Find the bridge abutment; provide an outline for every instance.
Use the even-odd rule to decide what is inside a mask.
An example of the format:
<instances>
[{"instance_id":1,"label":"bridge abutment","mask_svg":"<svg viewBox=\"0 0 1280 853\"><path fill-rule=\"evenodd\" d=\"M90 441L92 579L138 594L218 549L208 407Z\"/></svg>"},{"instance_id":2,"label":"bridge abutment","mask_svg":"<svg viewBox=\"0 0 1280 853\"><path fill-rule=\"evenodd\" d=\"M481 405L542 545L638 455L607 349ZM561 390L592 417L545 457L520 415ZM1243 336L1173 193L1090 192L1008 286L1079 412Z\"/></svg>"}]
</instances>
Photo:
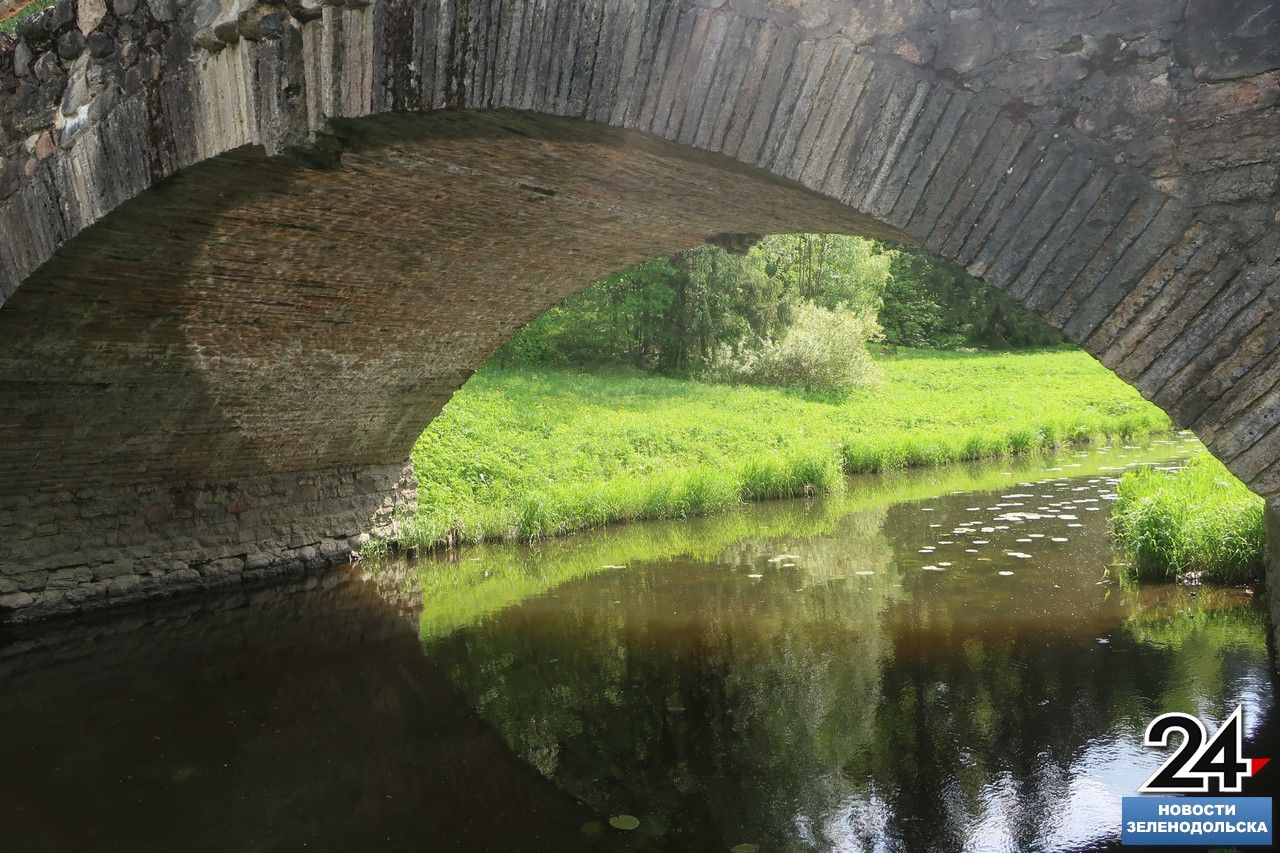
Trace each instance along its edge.
<instances>
[{"instance_id":1,"label":"bridge abutment","mask_svg":"<svg viewBox=\"0 0 1280 853\"><path fill-rule=\"evenodd\" d=\"M268 474L219 484L42 490L0 504L0 621L18 621L96 609L126 602L279 577L343 562L371 536L394 537L398 519L416 506L416 481L409 463L353 467L306 474Z\"/></svg>"}]
</instances>

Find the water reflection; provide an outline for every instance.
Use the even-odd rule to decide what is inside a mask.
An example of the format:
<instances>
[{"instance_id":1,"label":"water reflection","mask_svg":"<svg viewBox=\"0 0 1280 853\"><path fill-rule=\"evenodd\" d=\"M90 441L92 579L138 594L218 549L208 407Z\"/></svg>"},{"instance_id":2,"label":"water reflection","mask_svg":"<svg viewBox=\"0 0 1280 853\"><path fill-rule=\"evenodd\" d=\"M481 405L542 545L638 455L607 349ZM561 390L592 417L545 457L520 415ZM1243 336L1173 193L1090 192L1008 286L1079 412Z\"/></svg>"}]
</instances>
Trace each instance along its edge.
<instances>
[{"instance_id":1,"label":"water reflection","mask_svg":"<svg viewBox=\"0 0 1280 853\"><path fill-rule=\"evenodd\" d=\"M0 644L0 851L114 850L141 851L373 850L377 849L566 850L580 843L579 826L593 814L521 761L423 654L415 630L419 601L380 596L350 573L337 572L251 592L181 600L81 622L30 627Z\"/></svg>"},{"instance_id":2,"label":"water reflection","mask_svg":"<svg viewBox=\"0 0 1280 853\"><path fill-rule=\"evenodd\" d=\"M812 504L808 535L759 535L725 543L711 541L683 556L631 560L626 567L592 571L444 637L427 632L425 649L524 760L602 815L624 812L642 817L634 844L655 849L721 849L747 842L769 849L929 850L1055 850L1086 846L1117 834L1120 804L1163 758L1138 746L1145 723L1161 711L1184 710L1221 720L1240 702L1255 729L1272 706L1263 613L1243 590L1124 589L1105 573L1111 561L1104 510L1116 472L1095 459L1092 471L1050 470L998 490L962 493L846 512ZM522 555L532 565L542 548Z\"/></svg>"},{"instance_id":3,"label":"water reflection","mask_svg":"<svg viewBox=\"0 0 1280 853\"><path fill-rule=\"evenodd\" d=\"M530 547L482 546L414 566L362 566L267 589L184 600L76 622L26 628L0 641L0 849L256 850L260 849L723 850L754 843L761 850L1065 850L1110 844L1120 803L1160 759L1135 746L1146 722L1157 711L1186 709L1218 720L1241 702L1260 756L1280 753L1262 612L1243 591L1120 586L1103 574L1111 559L1104 526L1109 489L1122 466L1171 459L1181 448L1164 445L1034 462L922 472L852 482L846 493L824 500L786 502L684 523L633 525ZM640 818L634 832L612 830L606 820L622 813Z\"/></svg>"}]
</instances>

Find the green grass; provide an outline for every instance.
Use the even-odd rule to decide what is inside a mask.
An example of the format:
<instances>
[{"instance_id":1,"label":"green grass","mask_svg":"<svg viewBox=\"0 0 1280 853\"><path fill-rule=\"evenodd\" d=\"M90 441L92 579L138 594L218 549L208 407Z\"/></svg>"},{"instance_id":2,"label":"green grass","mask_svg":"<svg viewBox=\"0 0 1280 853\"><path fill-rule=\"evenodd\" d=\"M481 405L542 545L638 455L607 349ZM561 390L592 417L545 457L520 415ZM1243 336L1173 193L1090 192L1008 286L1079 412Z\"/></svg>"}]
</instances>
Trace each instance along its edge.
<instances>
[{"instance_id":1,"label":"green grass","mask_svg":"<svg viewBox=\"0 0 1280 853\"><path fill-rule=\"evenodd\" d=\"M1207 454L1194 457L1187 466L1175 472L1146 469L1127 472L1119 483L1112 519L1115 539L1127 561L1129 569L1137 579L1175 579L1187 572L1204 572L1204 580L1215 583L1236 584L1260 580L1263 568L1264 538L1264 501L1241 483L1222 464Z\"/></svg>"},{"instance_id":2,"label":"green grass","mask_svg":"<svg viewBox=\"0 0 1280 853\"><path fill-rule=\"evenodd\" d=\"M36 13L55 4L56 0L34 0L34 1L12 16L0 23L0 32L12 34L16 32L17 25L20 20Z\"/></svg>"},{"instance_id":3,"label":"green grass","mask_svg":"<svg viewBox=\"0 0 1280 853\"><path fill-rule=\"evenodd\" d=\"M420 546L499 539L534 539L619 521L688 517L722 510L744 501L837 491L845 486L843 475L984 459L1086 444L1099 439L1133 439L1170 429L1168 418L1082 351L1055 350L1029 353L960 353L906 352L877 358L885 377L881 385L836 398L780 389L733 386L614 372L485 368L460 390L417 442L412 459L420 482L420 514L407 522L403 542Z\"/></svg>"},{"instance_id":4,"label":"green grass","mask_svg":"<svg viewBox=\"0 0 1280 853\"><path fill-rule=\"evenodd\" d=\"M772 543L781 551L792 551L800 539L828 534L840 524L847 530L850 515L881 512L888 505L925 500L956 492L1002 492L1041 474L1044 457L1025 457L998 466L966 464L891 472L880 478L852 478L845 490L814 500L793 501L772 505L743 503L719 515L680 521L655 521L588 532L570 539L549 538L527 547L481 543L414 564L399 560L382 561L375 576L378 582L422 598L421 633L424 641L447 635L494 612L578 578L589 576L616 566L683 556L704 561L715 560L728 548L744 540ZM1116 460L1103 456L1076 458L1072 456L1052 462L1070 468L1071 476L1090 477L1106 471ZM1165 457L1168 448L1154 447L1130 454L1128 462L1157 461ZM868 527L863 552L873 554L880 523Z\"/></svg>"}]
</instances>

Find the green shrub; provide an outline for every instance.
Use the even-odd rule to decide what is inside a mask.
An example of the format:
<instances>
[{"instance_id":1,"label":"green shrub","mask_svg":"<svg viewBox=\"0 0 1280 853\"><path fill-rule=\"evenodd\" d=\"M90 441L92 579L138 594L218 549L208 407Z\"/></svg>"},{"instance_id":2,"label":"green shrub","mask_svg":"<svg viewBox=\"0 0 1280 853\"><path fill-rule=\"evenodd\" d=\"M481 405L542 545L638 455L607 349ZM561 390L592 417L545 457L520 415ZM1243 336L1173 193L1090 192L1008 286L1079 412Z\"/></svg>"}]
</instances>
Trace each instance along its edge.
<instances>
[{"instance_id":1,"label":"green shrub","mask_svg":"<svg viewBox=\"0 0 1280 853\"><path fill-rule=\"evenodd\" d=\"M1020 454L1027 454L1039 448L1041 431L1034 428L1021 428L1010 432L1008 439L1012 452Z\"/></svg>"},{"instance_id":2,"label":"green shrub","mask_svg":"<svg viewBox=\"0 0 1280 853\"><path fill-rule=\"evenodd\" d=\"M809 303L802 303L793 309L793 322L779 339L744 348L735 354L723 349L711 373L714 378L722 380L841 393L876 382L880 375L867 350L867 343L879 330L871 317L843 308L828 309Z\"/></svg>"},{"instance_id":3,"label":"green shrub","mask_svg":"<svg viewBox=\"0 0 1280 853\"><path fill-rule=\"evenodd\" d=\"M1114 538L1127 559L1130 571L1139 579L1175 579L1189 572L1202 572L1205 581L1233 584L1257 581L1262 575L1264 542L1264 501L1246 488L1222 464L1206 453L1193 458L1185 467L1175 472L1142 469L1126 472L1119 485L1112 520Z\"/></svg>"}]
</instances>

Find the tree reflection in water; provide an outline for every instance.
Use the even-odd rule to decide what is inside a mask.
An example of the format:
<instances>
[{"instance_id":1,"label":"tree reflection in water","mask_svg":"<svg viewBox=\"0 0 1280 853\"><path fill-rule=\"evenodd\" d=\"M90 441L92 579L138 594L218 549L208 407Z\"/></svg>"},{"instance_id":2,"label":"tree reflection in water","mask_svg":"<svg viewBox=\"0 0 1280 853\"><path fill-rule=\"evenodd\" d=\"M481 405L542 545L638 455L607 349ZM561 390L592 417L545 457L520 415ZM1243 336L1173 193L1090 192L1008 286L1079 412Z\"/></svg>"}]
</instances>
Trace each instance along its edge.
<instances>
[{"instance_id":1,"label":"tree reflection in water","mask_svg":"<svg viewBox=\"0 0 1280 853\"><path fill-rule=\"evenodd\" d=\"M722 849L745 841L770 849L1065 849L1104 840L1118 833L1120 804L1165 756L1139 747L1145 724L1157 713L1180 709L1220 721L1240 702L1253 729L1272 705L1264 613L1238 591L1121 588L1096 582L1109 558L1104 512L1071 529L1071 543L1036 560L1018 560L996 548L984 562L970 555L941 572L922 572L921 544L942 539L972 505L999 503L1001 492L827 512L812 504L808 529L790 517L782 527L804 535L758 535L699 538L680 556L631 562L625 569L609 569L605 539L591 571L448 635L424 634L425 649L521 757L600 815L627 813L641 817L636 844L669 849ZM1039 484L1037 494L1078 494L1082 479ZM555 572L532 552L524 551L525 572Z\"/></svg>"}]
</instances>

